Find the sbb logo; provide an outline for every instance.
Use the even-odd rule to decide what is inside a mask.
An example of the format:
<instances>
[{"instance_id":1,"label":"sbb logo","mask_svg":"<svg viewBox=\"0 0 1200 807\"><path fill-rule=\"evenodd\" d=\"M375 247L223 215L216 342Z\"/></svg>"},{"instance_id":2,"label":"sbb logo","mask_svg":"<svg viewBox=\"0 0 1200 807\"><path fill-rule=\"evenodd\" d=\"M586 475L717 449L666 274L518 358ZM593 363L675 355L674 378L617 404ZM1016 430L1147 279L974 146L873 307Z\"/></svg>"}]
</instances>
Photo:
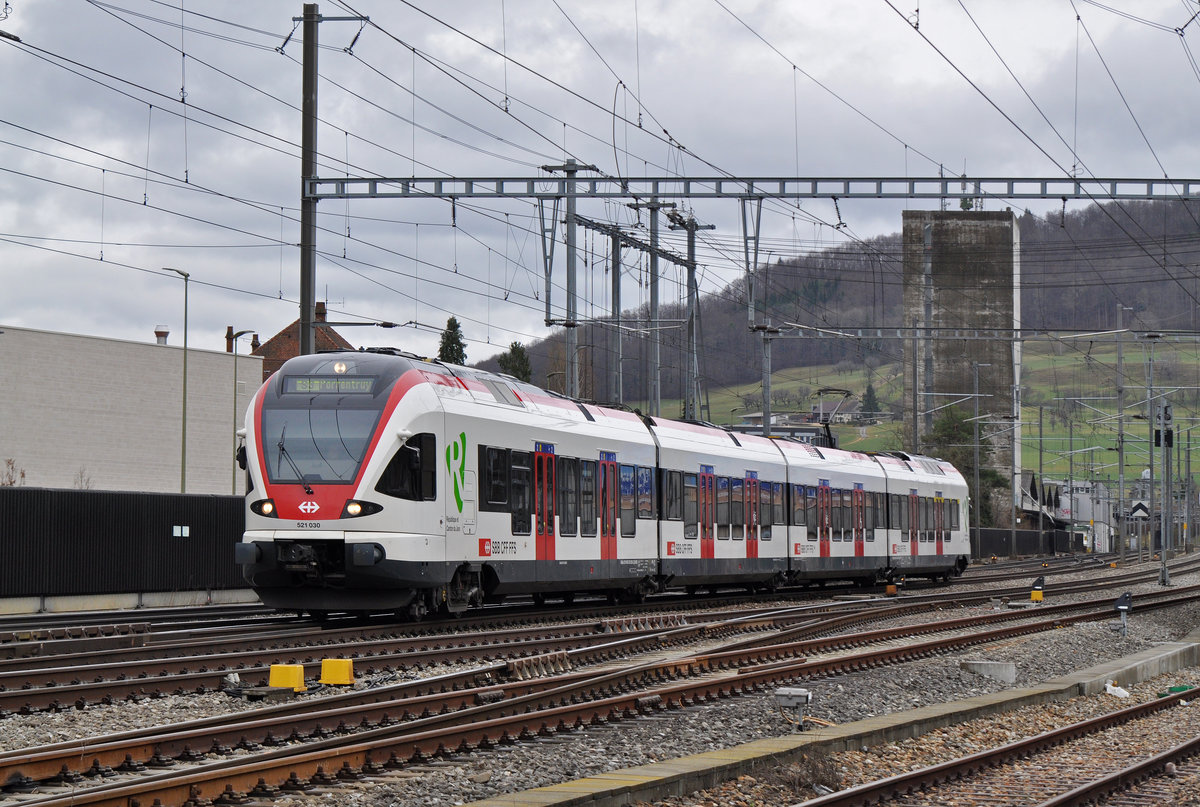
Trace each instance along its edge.
<instances>
[{"instance_id":1,"label":"sbb logo","mask_svg":"<svg viewBox=\"0 0 1200 807\"><path fill-rule=\"evenodd\" d=\"M675 541L668 541L667 546L667 556L675 556Z\"/></svg>"},{"instance_id":2,"label":"sbb logo","mask_svg":"<svg viewBox=\"0 0 1200 807\"><path fill-rule=\"evenodd\" d=\"M479 555L482 557L490 557L492 553L491 544L491 539L479 539Z\"/></svg>"}]
</instances>

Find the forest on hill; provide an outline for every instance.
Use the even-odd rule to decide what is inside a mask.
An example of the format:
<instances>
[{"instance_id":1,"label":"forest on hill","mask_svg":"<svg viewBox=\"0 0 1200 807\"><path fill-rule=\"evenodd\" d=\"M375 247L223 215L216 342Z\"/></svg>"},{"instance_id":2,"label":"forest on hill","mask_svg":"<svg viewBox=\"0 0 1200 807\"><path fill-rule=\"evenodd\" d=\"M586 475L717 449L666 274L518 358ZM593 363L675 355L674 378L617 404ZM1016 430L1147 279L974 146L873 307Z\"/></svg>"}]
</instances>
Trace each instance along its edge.
<instances>
[{"instance_id":1,"label":"forest on hill","mask_svg":"<svg viewBox=\"0 0 1200 807\"><path fill-rule=\"evenodd\" d=\"M1134 330L1197 331L1200 294L1196 254L1200 246L1200 201L1094 203L1079 211L1036 216L1028 211L1017 217L1020 232L1021 322L1023 329L1101 331L1116 327L1119 305L1128 307L1123 324ZM760 308L773 324L794 323L833 330L902 326L906 319L902 306L902 237L897 233L759 265L754 282ZM761 337L747 328L746 282L742 278L717 292L703 295L700 302L701 384L711 389L727 389L761 380ZM901 346L894 340L801 337L772 340L772 364L777 370L818 366L875 367L899 361ZM590 324L579 328L581 397L609 401L610 329ZM648 399L648 340L631 333L623 339L625 401ZM561 390L564 337L561 331L527 348L534 382ZM681 397L684 361L683 329L662 330L662 398ZM649 319L646 307L627 312L625 322L633 328ZM660 319L681 319L685 313L676 306L663 306ZM480 366L498 369L494 357Z\"/></svg>"}]
</instances>

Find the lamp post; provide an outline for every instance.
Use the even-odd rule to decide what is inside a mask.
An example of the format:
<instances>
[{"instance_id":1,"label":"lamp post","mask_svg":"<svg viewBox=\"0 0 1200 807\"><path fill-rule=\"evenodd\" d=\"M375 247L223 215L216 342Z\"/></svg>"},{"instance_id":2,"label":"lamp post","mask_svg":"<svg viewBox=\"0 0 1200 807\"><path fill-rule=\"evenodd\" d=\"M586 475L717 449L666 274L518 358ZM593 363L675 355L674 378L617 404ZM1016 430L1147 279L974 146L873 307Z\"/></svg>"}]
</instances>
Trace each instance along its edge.
<instances>
[{"instance_id":1,"label":"lamp post","mask_svg":"<svg viewBox=\"0 0 1200 807\"><path fill-rule=\"evenodd\" d=\"M170 271L180 276L184 283L184 331L183 354L182 399L181 424L181 452L180 493L186 493L186 453L187 431L187 371L188 349L188 285L190 274L182 270L164 267L164 271Z\"/></svg>"},{"instance_id":2,"label":"lamp post","mask_svg":"<svg viewBox=\"0 0 1200 807\"><path fill-rule=\"evenodd\" d=\"M237 449L237 375L238 339L243 336L252 333L252 330L240 330L232 335L233 357L233 450L235 457L231 471L231 494L236 495L237 463L236 459Z\"/></svg>"}]
</instances>

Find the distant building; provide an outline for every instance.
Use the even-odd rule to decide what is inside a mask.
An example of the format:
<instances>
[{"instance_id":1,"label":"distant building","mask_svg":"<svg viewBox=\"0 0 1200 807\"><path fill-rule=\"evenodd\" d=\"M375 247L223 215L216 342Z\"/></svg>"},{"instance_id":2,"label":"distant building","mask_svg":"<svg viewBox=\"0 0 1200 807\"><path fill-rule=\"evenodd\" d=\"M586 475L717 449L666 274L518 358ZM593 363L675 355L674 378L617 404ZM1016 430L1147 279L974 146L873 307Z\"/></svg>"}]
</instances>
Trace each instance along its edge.
<instances>
[{"instance_id":1,"label":"distant building","mask_svg":"<svg viewBox=\"0 0 1200 807\"><path fill-rule=\"evenodd\" d=\"M45 331L2 325L0 337L0 472L6 459L25 472L25 486L163 492L179 492L185 452L187 493L229 494L243 491L244 475L234 462L236 431L242 427L246 409L262 378L262 358L188 346L186 452L183 448L183 346L166 344L166 328L157 330L158 342L138 342Z\"/></svg>"},{"instance_id":2,"label":"distant building","mask_svg":"<svg viewBox=\"0 0 1200 807\"><path fill-rule=\"evenodd\" d=\"M264 382L289 359L300 355L300 335L301 321L297 319L266 341L252 350L252 354L262 358L262 378ZM343 349L354 350L353 346L339 334L330 327L318 327L315 329L314 346L316 351L335 350ZM316 302L315 307L315 319L317 323L327 323L327 311L325 302Z\"/></svg>"}]
</instances>

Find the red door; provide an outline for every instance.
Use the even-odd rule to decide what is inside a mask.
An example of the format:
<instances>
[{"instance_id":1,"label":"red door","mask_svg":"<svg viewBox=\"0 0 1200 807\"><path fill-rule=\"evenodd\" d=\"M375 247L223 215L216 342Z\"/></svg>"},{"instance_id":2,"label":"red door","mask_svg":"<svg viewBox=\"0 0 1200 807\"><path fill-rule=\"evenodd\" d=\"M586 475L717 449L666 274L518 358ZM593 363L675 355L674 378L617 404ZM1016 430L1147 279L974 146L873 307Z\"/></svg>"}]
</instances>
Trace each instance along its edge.
<instances>
[{"instance_id":1,"label":"red door","mask_svg":"<svg viewBox=\"0 0 1200 807\"><path fill-rule=\"evenodd\" d=\"M615 559L617 555L617 533L619 493L617 463L613 461L601 461L599 465L600 483L600 501L601 559Z\"/></svg>"},{"instance_id":2,"label":"red door","mask_svg":"<svg viewBox=\"0 0 1200 807\"><path fill-rule=\"evenodd\" d=\"M535 454L534 466L536 555L539 560L555 560L555 456L552 449L546 451L540 444Z\"/></svg>"},{"instance_id":3,"label":"red door","mask_svg":"<svg viewBox=\"0 0 1200 807\"><path fill-rule=\"evenodd\" d=\"M746 538L746 557L751 560L759 557L760 492L760 483L758 479L747 477L744 484L745 498L746 527L747 531Z\"/></svg>"},{"instance_id":4,"label":"red door","mask_svg":"<svg viewBox=\"0 0 1200 807\"><path fill-rule=\"evenodd\" d=\"M698 486L699 506L698 513L701 544L701 559L710 559L715 557L714 527L715 519L715 476L710 473L700 473L698 477Z\"/></svg>"},{"instance_id":5,"label":"red door","mask_svg":"<svg viewBox=\"0 0 1200 807\"><path fill-rule=\"evenodd\" d=\"M817 488L817 526L819 546L819 557L824 558L831 557L831 538L832 534L831 519L831 512L832 500L831 489L826 483Z\"/></svg>"},{"instance_id":6,"label":"red door","mask_svg":"<svg viewBox=\"0 0 1200 807\"><path fill-rule=\"evenodd\" d=\"M861 484L855 484L852 494L852 525L855 557L864 557L865 553L865 494Z\"/></svg>"}]
</instances>

